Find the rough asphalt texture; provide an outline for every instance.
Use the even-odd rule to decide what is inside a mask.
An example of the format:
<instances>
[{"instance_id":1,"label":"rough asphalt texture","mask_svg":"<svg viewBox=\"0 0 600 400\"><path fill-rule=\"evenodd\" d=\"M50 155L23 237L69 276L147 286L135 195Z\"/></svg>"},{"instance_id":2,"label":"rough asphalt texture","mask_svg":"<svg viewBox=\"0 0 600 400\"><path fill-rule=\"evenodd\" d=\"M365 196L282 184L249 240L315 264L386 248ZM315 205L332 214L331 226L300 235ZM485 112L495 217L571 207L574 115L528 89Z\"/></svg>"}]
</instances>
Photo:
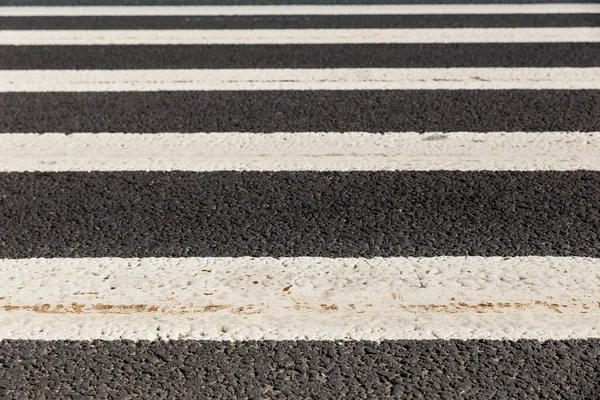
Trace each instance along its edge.
<instances>
[{"instance_id":1,"label":"rough asphalt texture","mask_svg":"<svg viewBox=\"0 0 600 400\"><path fill-rule=\"evenodd\" d=\"M600 67L600 43L477 43L445 44L432 43L428 44L335 44L237 45L80 45L0 46L0 69L166 69L205 68L218 69L267 68L438 68L501 67L506 68L529 67Z\"/></svg>"},{"instance_id":2,"label":"rough asphalt texture","mask_svg":"<svg viewBox=\"0 0 600 400\"><path fill-rule=\"evenodd\" d=\"M338 257L405 256L591 256L600 257L600 173L591 171L549 172L462 172L442 171L420 172L378 172L113 172L5 173L0 175L0 258L62 257L311 256Z\"/></svg>"},{"instance_id":3,"label":"rough asphalt texture","mask_svg":"<svg viewBox=\"0 0 600 400\"><path fill-rule=\"evenodd\" d=\"M0 132L62 132L125 132L144 133L167 132L345 132L349 131L368 132L404 131L409 132L455 132L459 131L482 132L515 131L541 132L554 131L600 131L600 90L393 90L307 91L216 91L110 92L0 93L0 108L3 114L0 120Z\"/></svg>"},{"instance_id":4,"label":"rough asphalt texture","mask_svg":"<svg viewBox=\"0 0 600 400\"><path fill-rule=\"evenodd\" d=\"M0 258L51 257L262 256L512 256L523 255L600 257L600 172L431 172L145 173L0 173ZM50 398L249 399L273 398L354 399L600 399L600 338L577 341L501 341L263 342L0 341L0 399ZM600 131L600 90L434 91L414 91L75 93L0 93L0 132L165 132L438 131L447 132L466 131ZM600 67L600 43L196 45L146 46L0 46L0 69L346 68L547 67ZM0 18L0 29L248 29L514 27L555 27L600 26L596 14L556 15L485 15L253 17L158 17ZM203 4L275 4L274 0L0 0L0 5ZM287 0L293 4L353 4L361 0ZM494 3L561 3L565 0L498 0ZM423 4L430 0L381 0L381 4Z\"/></svg>"},{"instance_id":5,"label":"rough asphalt texture","mask_svg":"<svg viewBox=\"0 0 600 400\"><path fill-rule=\"evenodd\" d=\"M380 399L392 397L407 399L595 399L600 398L600 340L539 342L535 341L482 341L388 341L380 343L368 342L209 342L187 341L159 342L98 341L90 342L57 342L3 341L0 347L0 394L7 399L25 399L35 393L36 398L67 398L237 399L243 398L316 399Z\"/></svg>"}]
</instances>

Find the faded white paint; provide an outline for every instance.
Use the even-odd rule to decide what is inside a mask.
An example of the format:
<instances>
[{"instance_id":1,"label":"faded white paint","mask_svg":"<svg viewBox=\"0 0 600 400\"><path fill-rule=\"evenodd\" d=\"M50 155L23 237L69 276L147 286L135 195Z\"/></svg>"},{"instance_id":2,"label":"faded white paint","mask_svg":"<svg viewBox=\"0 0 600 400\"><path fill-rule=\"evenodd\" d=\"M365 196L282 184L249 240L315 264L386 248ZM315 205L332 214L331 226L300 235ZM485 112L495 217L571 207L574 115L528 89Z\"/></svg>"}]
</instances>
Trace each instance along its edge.
<instances>
[{"instance_id":1,"label":"faded white paint","mask_svg":"<svg viewBox=\"0 0 600 400\"><path fill-rule=\"evenodd\" d=\"M134 91L245 90L434 90L454 90L459 89L482 90L507 89L600 89L600 68L426 68L388 69L384 68L342 69L228 69L222 70L204 69L154 70L7 70L0 73L0 92L35 92L120 91Z\"/></svg>"},{"instance_id":2,"label":"faded white paint","mask_svg":"<svg viewBox=\"0 0 600 400\"><path fill-rule=\"evenodd\" d=\"M587 4L566 4L472 4L450 5L441 4L421 5L346 5L339 6L331 5L286 5L264 6L62 6L0 7L0 16L118 16L122 15L141 16L213 15L217 16L238 15L385 15L454 14L547 14L600 13L600 4L593 3Z\"/></svg>"},{"instance_id":3,"label":"faded white paint","mask_svg":"<svg viewBox=\"0 0 600 400\"><path fill-rule=\"evenodd\" d=\"M162 133L152 134L104 133L50 134L20 133L0 134L0 171L88 171L151 170L160 171L183 170L191 171L248 170L268 171L329 170L343 171L360 170L574 170L600 170L600 132L480 132L434 133L395 132L391 133L332 132L278 133L267 134L226 132L222 133Z\"/></svg>"},{"instance_id":4,"label":"faded white paint","mask_svg":"<svg viewBox=\"0 0 600 400\"><path fill-rule=\"evenodd\" d=\"M5 284L0 290L0 338L27 339L212 339L217 340L240 339L426 339L430 338L551 339L600 337L600 259L562 257L463 257L343 259L317 258L243 258L55 259L0 260L0 277Z\"/></svg>"},{"instance_id":5,"label":"faded white paint","mask_svg":"<svg viewBox=\"0 0 600 400\"><path fill-rule=\"evenodd\" d=\"M147 45L170 44L176 45L193 44L340 44L363 43L511 43L586 42L600 42L600 28L584 27L574 28L458 28L436 29L282 29L224 30L0 30L0 45Z\"/></svg>"}]
</instances>

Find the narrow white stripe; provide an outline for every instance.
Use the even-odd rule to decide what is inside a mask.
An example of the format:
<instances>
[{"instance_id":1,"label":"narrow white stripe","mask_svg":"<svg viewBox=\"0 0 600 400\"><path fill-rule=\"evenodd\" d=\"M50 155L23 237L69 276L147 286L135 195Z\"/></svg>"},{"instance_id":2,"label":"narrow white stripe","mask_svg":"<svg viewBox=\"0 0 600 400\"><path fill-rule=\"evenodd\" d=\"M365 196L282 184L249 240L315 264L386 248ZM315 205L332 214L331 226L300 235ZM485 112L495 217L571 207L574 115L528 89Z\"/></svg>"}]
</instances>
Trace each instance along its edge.
<instances>
[{"instance_id":1,"label":"narrow white stripe","mask_svg":"<svg viewBox=\"0 0 600 400\"><path fill-rule=\"evenodd\" d=\"M422 89L600 89L600 68L462 68L420 69L266 69L214 70L43 70L3 71L0 75L0 92L99 91L225 90L311 90Z\"/></svg>"},{"instance_id":2,"label":"narrow white stripe","mask_svg":"<svg viewBox=\"0 0 600 400\"><path fill-rule=\"evenodd\" d=\"M6 30L0 31L0 45L86 45L199 44L321 44L380 43L490 43L557 42L600 42L600 28L451 28L447 29L310 29L258 30L26 30L16 31Z\"/></svg>"},{"instance_id":3,"label":"narrow white stripe","mask_svg":"<svg viewBox=\"0 0 600 400\"><path fill-rule=\"evenodd\" d=\"M600 337L600 259L560 257L460 257L341 259L317 258L244 258L121 259L117 258L83 259L29 259L0 261L0 277L11 284L0 288L0 339L213 339L217 340L268 339L443 339L555 339Z\"/></svg>"},{"instance_id":4,"label":"narrow white stripe","mask_svg":"<svg viewBox=\"0 0 600 400\"><path fill-rule=\"evenodd\" d=\"M91 6L13 7L0 7L0 16L75 16L156 15L160 16L173 15L328 15L361 15L408 14L554 14L577 13L600 13L600 4L492 4L470 5L346 5L342 6L326 5L233 6Z\"/></svg>"},{"instance_id":5,"label":"narrow white stripe","mask_svg":"<svg viewBox=\"0 0 600 400\"><path fill-rule=\"evenodd\" d=\"M100 133L60 134L0 134L0 171L93 171L146 170L166 171L177 170L200 171L235 170L283 171L316 170L324 171L381 170L600 170L600 132L588 133L576 132L440 133L388 133L382 134L360 133L281 133L263 134L230 132L183 134L173 133L147 134Z\"/></svg>"}]
</instances>

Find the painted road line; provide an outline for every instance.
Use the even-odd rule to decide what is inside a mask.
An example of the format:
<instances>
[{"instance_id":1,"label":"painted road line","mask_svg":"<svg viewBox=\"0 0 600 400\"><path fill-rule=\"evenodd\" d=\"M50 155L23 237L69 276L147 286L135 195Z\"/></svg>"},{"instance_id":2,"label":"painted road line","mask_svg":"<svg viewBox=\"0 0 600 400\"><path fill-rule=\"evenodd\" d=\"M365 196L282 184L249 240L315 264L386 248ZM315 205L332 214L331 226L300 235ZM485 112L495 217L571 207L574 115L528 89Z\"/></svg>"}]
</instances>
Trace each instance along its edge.
<instances>
[{"instance_id":1,"label":"painted road line","mask_svg":"<svg viewBox=\"0 0 600 400\"><path fill-rule=\"evenodd\" d=\"M0 16L121 16L125 15L140 16L199 16L280 15L390 15L461 14L563 14L586 13L595 14L600 13L600 5L592 3L586 4L565 4L470 4L384 5L380 4L370 5L309 5L225 6L79 6L55 6L45 7L41 6L15 7L8 6L0 8Z\"/></svg>"},{"instance_id":2,"label":"painted road line","mask_svg":"<svg viewBox=\"0 0 600 400\"><path fill-rule=\"evenodd\" d=\"M0 173L0 197L3 203L0 218L0 258L69 257L192 257L292 256L339 257L444 256L567 256L600 257L600 173L595 171L543 171L527 172L505 171L385 171L325 172L303 171L265 172L24 172Z\"/></svg>"},{"instance_id":3,"label":"painted road line","mask_svg":"<svg viewBox=\"0 0 600 400\"><path fill-rule=\"evenodd\" d=\"M41 70L4 71L0 76L0 92L72 92L167 91L296 90L434 90L479 89L483 90L514 89L600 89L600 68L447 68L443 69L276 69L204 70Z\"/></svg>"},{"instance_id":4,"label":"painted road line","mask_svg":"<svg viewBox=\"0 0 600 400\"><path fill-rule=\"evenodd\" d=\"M419 171L452 170L537 171L600 170L600 133L562 132L551 132L435 133L412 133L408 132L377 134L354 132L346 133L322 132L256 134L231 132L184 134L173 133L141 134L100 133L96 134L0 134L0 171L266 171L302 171L415 170Z\"/></svg>"},{"instance_id":5,"label":"painted road line","mask_svg":"<svg viewBox=\"0 0 600 400\"><path fill-rule=\"evenodd\" d=\"M600 43L471 43L435 44L354 44L290 45L161 45L51 46L0 46L0 69L13 69L182 69L207 68L228 69L251 68L437 68L460 67L600 67Z\"/></svg>"},{"instance_id":6,"label":"painted road line","mask_svg":"<svg viewBox=\"0 0 600 400\"><path fill-rule=\"evenodd\" d=\"M0 30L0 45L146 45L168 44L172 45L199 44L326 44L409 43L515 43L600 42L600 27L578 27L576 28L482 28L430 29L286 29L218 30L42 30Z\"/></svg>"},{"instance_id":7,"label":"painted road line","mask_svg":"<svg viewBox=\"0 0 600 400\"><path fill-rule=\"evenodd\" d=\"M4 114L0 122L0 132L22 133L129 132L140 133L180 132L254 132L258 133L281 132L364 132L415 131L422 132L567 131L600 132L600 90L436 90L316 91L304 90L300 91L189 91L135 92L96 92L0 93L0 108Z\"/></svg>"},{"instance_id":8,"label":"painted road line","mask_svg":"<svg viewBox=\"0 0 600 400\"><path fill-rule=\"evenodd\" d=\"M175 393L181 399L215 398L224 397L223 393L234 398L303 398L332 399L341 397L378 399L419 397L437 399L442 397L475 399L501 397L516 399L554 397L569 399L596 398L600 339L545 341L530 340L506 341L471 340L467 341L447 340L387 341L195 341L191 340L169 341L4 341L0 347L0 357L3 361L4 390L17 398L28 398L33 393L98 395L113 394L126 396L170 398Z\"/></svg>"},{"instance_id":9,"label":"painted road line","mask_svg":"<svg viewBox=\"0 0 600 400\"><path fill-rule=\"evenodd\" d=\"M300 258L243 258L93 259L44 259L0 260L0 276L13 284L0 290L0 339L76 340L113 339L153 340L160 339L254 340L344 340L453 339L560 339L600 337L599 258L527 257L512 258L486 257L384 258L362 259Z\"/></svg>"},{"instance_id":10,"label":"painted road line","mask_svg":"<svg viewBox=\"0 0 600 400\"><path fill-rule=\"evenodd\" d=\"M431 15L303 15L229 16L86 16L70 17L66 16L8 17L0 17L0 30L73 29L77 30L98 29L347 29L390 28L482 28L557 27L597 27L599 16L595 14L493 14L489 15L473 14L463 15L435 14Z\"/></svg>"}]
</instances>

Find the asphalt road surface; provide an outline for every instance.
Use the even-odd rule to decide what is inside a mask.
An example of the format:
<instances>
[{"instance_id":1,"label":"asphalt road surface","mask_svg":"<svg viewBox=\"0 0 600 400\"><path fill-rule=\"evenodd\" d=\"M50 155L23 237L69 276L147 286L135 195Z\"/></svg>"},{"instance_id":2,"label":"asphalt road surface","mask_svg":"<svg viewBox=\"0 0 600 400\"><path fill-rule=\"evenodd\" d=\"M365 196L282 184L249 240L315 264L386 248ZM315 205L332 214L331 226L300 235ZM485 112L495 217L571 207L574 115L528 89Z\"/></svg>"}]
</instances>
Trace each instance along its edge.
<instances>
[{"instance_id":1,"label":"asphalt road surface","mask_svg":"<svg viewBox=\"0 0 600 400\"><path fill-rule=\"evenodd\" d=\"M600 399L600 5L579 1L506 1L484 2L392 0L369 4L348 0L226 0L0 0L0 283L0 397L8 399L386 399Z\"/></svg>"}]
</instances>

